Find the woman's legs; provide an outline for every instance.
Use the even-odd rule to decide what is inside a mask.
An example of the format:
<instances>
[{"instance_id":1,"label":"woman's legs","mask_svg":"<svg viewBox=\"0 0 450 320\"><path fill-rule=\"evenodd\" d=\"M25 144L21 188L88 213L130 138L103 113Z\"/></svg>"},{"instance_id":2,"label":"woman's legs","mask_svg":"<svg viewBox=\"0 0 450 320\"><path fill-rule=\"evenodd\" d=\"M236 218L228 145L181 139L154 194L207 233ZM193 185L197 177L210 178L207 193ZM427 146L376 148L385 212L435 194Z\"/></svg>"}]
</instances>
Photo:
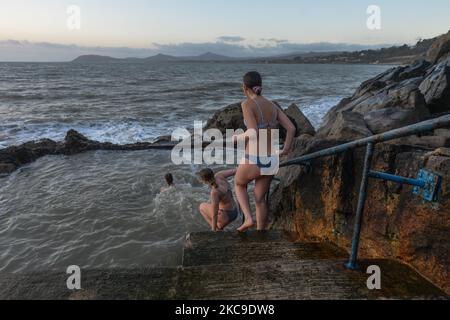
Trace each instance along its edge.
<instances>
[{"instance_id":1,"label":"woman's legs","mask_svg":"<svg viewBox=\"0 0 450 320\"><path fill-rule=\"evenodd\" d=\"M210 228L214 227L212 225L213 218L212 220L213 213L213 209L211 204L207 203L202 203L199 208L200 212L204 218L207 223L212 227ZM219 230L223 230L230 222L228 216L220 211L219 211L218 215L218 219L217 223Z\"/></svg>"},{"instance_id":2,"label":"woman's legs","mask_svg":"<svg viewBox=\"0 0 450 320\"><path fill-rule=\"evenodd\" d=\"M267 226L268 209L267 205L266 196L269 191L270 186L273 176L262 176L256 180L255 190L254 190L256 210L257 226L257 230L260 231L266 230Z\"/></svg>"},{"instance_id":3,"label":"woman's legs","mask_svg":"<svg viewBox=\"0 0 450 320\"><path fill-rule=\"evenodd\" d=\"M245 221L243 225L237 230L240 232L245 232L249 229L253 227L254 223L252 218L249 200L248 189L248 184L260 176L260 169L255 165L243 164L239 166L235 179L235 190L237 198L242 210L245 217Z\"/></svg>"},{"instance_id":4,"label":"woman's legs","mask_svg":"<svg viewBox=\"0 0 450 320\"><path fill-rule=\"evenodd\" d=\"M211 204L207 203L202 203L199 208L200 212L208 224L208 225L212 226L212 216L211 212L212 207Z\"/></svg>"}]
</instances>

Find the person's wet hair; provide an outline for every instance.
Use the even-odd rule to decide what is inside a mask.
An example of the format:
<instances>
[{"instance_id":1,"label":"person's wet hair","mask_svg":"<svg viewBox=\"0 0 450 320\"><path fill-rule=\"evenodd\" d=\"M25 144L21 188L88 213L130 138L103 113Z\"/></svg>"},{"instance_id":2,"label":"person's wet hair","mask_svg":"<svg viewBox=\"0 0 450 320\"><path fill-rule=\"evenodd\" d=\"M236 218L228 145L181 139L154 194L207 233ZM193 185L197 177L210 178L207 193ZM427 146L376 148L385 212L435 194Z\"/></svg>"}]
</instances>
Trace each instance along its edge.
<instances>
[{"instance_id":1,"label":"person's wet hair","mask_svg":"<svg viewBox=\"0 0 450 320\"><path fill-rule=\"evenodd\" d=\"M167 183L169 186L173 186L174 179L172 174L171 173L167 173L165 176L165 179Z\"/></svg>"},{"instance_id":2,"label":"person's wet hair","mask_svg":"<svg viewBox=\"0 0 450 320\"><path fill-rule=\"evenodd\" d=\"M198 172L197 174L201 180L209 184L214 187L218 187L217 186L215 179L215 175L214 172L209 167Z\"/></svg>"},{"instance_id":3,"label":"person's wet hair","mask_svg":"<svg viewBox=\"0 0 450 320\"><path fill-rule=\"evenodd\" d=\"M245 86L259 96L262 94L262 77L259 72L254 71L252 71L245 74L243 81Z\"/></svg>"}]
</instances>

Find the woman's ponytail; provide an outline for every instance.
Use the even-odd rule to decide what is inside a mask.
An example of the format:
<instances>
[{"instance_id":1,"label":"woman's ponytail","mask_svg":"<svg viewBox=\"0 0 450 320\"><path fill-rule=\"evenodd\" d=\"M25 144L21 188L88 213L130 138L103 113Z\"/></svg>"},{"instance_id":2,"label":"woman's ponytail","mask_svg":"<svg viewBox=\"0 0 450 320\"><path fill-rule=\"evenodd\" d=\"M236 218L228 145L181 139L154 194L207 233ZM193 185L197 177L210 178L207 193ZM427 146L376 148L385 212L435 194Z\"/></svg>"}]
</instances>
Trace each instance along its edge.
<instances>
[{"instance_id":1,"label":"woman's ponytail","mask_svg":"<svg viewBox=\"0 0 450 320\"><path fill-rule=\"evenodd\" d=\"M260 86L256 86L252 88L252 90L256 95L260 96L262 93L262 87Z\"/></svg>"},{"instance_id":2,"label":"woman's ponytail","mask_svg":"<svg viewBox=\"0 0 450 320\"><path fill-rule=\"evenodd\" d=\"M218 188L218 185L215 179L215 177L211 182L210 184L212 188L216 188L214 189Z\"/></svg>"}]
</instances>

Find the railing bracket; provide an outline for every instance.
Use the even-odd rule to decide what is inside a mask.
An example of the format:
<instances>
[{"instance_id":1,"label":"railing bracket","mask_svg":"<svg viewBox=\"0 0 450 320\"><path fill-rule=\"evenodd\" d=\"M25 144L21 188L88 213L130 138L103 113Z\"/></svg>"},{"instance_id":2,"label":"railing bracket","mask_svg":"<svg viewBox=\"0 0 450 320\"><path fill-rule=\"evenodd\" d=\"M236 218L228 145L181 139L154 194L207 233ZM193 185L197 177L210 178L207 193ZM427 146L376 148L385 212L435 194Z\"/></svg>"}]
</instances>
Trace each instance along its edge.
<instances>
[{"instance_id":1,"label":"railing bracket","mask_svg":"<svg viewBox=\"0 0 450 320\"><path fill-rule=\"evenodd\" d=\"M438 175L423 169L419 171L418 180L425 181L425 187L420 187L416 186L413 191L414 194L420 196L425 200L431 202L437 202L441 188L442 184L442 176Z\"/></svg>"},{"instance_id":2,"label":"railing bracket","mask_svg":"<svg viewBox=\"0 0 450 320\"><path fill-rule=\"evenodd\" d=\"M417 179L407 178L404 177L386 173L374 171L370 171L369 176L372 178L393 182L401 184L405 184L414 186L413 193L416 195L420 196L425 200L431 202L437 202L442 183L442 177L436 174L430 172L424 169L419 171Z\"/></svg>"}]
</instances>

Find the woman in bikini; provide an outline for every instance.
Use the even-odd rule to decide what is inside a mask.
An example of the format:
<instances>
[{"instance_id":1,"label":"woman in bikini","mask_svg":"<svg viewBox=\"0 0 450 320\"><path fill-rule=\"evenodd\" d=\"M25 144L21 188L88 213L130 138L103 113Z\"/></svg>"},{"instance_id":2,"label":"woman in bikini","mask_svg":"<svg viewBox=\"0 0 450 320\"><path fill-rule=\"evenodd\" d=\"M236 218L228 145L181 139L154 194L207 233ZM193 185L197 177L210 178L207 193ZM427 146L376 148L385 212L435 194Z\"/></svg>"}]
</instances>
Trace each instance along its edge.
<instances>
[{"instance_id":1,"label":"woman in bikini","mask_svg":"<svg viewBox=\"0 0 450 320\"><path fill-rule=\"evenodd\" d=\"M228 179L236 174L237 169L222 171L216 174L210 169L204 169L199 172L198 175L201 181L211 187L211 203L202 203L199 208L202 215L207 222L211 227L213 231L220 231L222 230L238 218L238 208L234 200L232 192L228 183Z\"/></svg>"},{"instance_id":2,"label":"woman in bikini","mask_svg":"<svg viewBox=\"0 0 450 320\"><path fill-rule=\"evenodd\" d=\"M268 207L265 199L274 175L279 166L279 157L288 155L291 149L296 130L293 124L283 111L278 108L275 104L262 96L262 76L257 72L249 72L244 77L243 91L247 98L242 104L242 109L247 130L244 134L232 137L235 142L245 138L246 144L246 154L245 158L241 163L237 171L235 181L235 189L238 201L245 217L245 223L237 230L240 232L245 232L254 226L254 224L249 203L248 184L255 181L255 186L254 193L256 208L257 230L261 231L266 230L267 226ZM272 136L272 130L277 130L280 125L285 128L287 133L283 149L277 154L273 147Z\"/></svg>"}]
</instances>

